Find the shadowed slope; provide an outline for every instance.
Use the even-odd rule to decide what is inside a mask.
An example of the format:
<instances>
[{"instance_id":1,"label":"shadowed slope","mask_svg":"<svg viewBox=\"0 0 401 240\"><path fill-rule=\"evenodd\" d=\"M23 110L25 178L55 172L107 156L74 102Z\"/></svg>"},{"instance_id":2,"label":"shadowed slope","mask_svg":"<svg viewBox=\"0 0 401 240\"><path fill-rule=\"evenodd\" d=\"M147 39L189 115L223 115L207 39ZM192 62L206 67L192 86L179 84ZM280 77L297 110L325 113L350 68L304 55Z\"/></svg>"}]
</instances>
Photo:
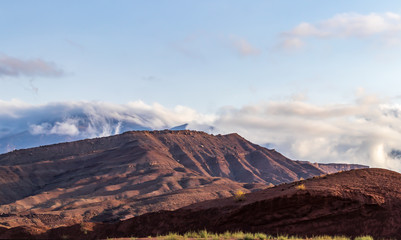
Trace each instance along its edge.
<instances>
[{"instance_id":1,"label":"shadowed slope","mask_svg":"<svg viewBox=\"0 0 401 240\"><path fill-rule=\"evenodd\" d=\"M133 236L142 237L173 232L181 233L205 229L214 232L235 231L240 230L248 232L263 232L275 235L277 233L303 236L308 235L343 235L352 236L369 235L379 238L386 238L401 239L401 174L383 169L361 169L324 176L293 183L285 184L269 189L247 194L244 201L238 202L231 198L219 199L207 201L188 206L175 211L162 211L155 213L150 213L115 224L104 224L87 226L89 231L85 237L89 238L122 237ZM80 231L72 231L77 227L72 227L54 229L39 237L58 237L64 234L70 237L77 238L84 236Z\"/></svg>"},{"instance_id":2,"label":"shadowed slope","mask_svg":"<svg viewBox=\"0 0 401 240\"><path fill-rule=\"evenodd\" d=\"M148 212L163 210L173 210L200 201L231 196L235 190L250 191L264 188L269 184L277 184L323 174L328 171L308 162L293 161L276 152L251 143L236 134L214 136L202 132L188 131L137 131L114 136L46 146L30 149L15 151L11 153L0 155L0 224L11 227L15 226L30 225L45 228L71 224L83 221L114 221L128 218ZM364 167L355 165L343 165L347 168Z\"/></svg>"}]
</instances>

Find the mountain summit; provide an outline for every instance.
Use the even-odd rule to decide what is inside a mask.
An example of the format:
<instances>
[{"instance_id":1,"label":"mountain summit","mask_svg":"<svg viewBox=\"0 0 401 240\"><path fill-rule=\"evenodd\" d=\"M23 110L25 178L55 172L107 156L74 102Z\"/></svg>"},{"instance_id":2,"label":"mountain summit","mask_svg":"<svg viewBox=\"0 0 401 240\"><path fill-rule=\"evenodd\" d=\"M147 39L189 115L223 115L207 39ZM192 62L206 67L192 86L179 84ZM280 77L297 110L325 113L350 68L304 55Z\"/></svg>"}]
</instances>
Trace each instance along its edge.
<instances>
[{"instance_id":1,"label":"mountain summit","mask_svg":"<svg viewBox=\"0 0 401 240\"><path fill-rule=\"evenodd\" d=\"M103 222L122 220L148 212L163 210L173 210L194 203L206 200L232 196L235 191L240 190L248 192L265 188L269 186L338 171L367 167L360 165L336 164L313 164L308 162L290 160L274 150L270 150L249 142L237 134L219 135L210 135L203 132L185 130L181 131L163 130L165 131L135 131L113 136L58 144L14 151L0 156L0 224L9 227L28 225L40 228L46 228L73 224L85 221Z\"/></svg>"}]
</instances>

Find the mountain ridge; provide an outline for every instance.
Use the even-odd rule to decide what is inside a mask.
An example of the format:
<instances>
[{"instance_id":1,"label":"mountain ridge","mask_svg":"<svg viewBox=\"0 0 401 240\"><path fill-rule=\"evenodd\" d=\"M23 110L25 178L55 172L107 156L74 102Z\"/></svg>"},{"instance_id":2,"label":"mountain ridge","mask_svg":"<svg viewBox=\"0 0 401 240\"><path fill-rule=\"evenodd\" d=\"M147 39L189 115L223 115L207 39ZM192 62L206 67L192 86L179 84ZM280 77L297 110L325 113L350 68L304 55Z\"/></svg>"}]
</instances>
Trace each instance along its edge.
<instances>
[{"instance_id":1,"label":"mountain ridge","mask_svg":"<svg viewBox=\"0 0 401 240\"><path fill-rule=\"evenodd\" d=\"M15 151L0 155L0 225L11 227L24 225L42 228L63 226L81 222L106 222L122 220L149 212L164 210L173 210L200 201L231 196L238 190L249 192L263 189L274 185L325 174L330 170L335 171L339 170L329 166L324 170L318 165L307 162L292 161L276 151L267 149L248 141L237 134L211 135L203 132L184 130L180 131L165 130L161 131L133 131L113 136L62 143ZM361 168L366 167L361 165L343 165L339 168ZM50 223L47 219L53 219Z\"/></svg>"}]
</instances>

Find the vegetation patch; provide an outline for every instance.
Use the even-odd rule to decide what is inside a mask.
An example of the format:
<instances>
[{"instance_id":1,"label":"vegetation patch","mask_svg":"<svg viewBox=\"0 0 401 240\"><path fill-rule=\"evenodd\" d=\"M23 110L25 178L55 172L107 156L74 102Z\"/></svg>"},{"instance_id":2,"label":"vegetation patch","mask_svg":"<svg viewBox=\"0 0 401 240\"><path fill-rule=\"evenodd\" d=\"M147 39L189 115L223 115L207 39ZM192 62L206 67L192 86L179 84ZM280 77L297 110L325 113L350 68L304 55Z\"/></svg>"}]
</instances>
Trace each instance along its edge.
<instances>
[{"instance_id":1,"label":"vegetation patch","mask_svg":"<svg viewBox=\"0 0 401 240\"><path fill-rule=\"evenodd\" d=\"M230 240L375 240L370 236L362 236L354 238L351 238L343 236L325 236L327 235L322 236L306 237L306 238L294 236L282 235L272 236L274 235L268 235L264 233L245 233L240 231L236 232L229 232L229 231L222 233L211 233L206 230L202 230L197 232L194 231L188 232L182 235L175 233L170 233L167 235L162 236L158 236L152 239L169 240L198 240L202 239L213 240L225 239Z\"/></svg>"},{"instance_id":2,"label":"vegetation patch","mask_svg":"<svg viewBox=\"0 0 401 240\"><path fill-rule=\"evenodd\" d=\"M373 237L369 236L362 236L355 238L355 240L374 240Z\"/></svg>"},{"instance_id":3,"label":"vegetation patch","mask_svg":"<svg viewBox=\"0 0 401 240\"><path fill-rule=\"evenodd\" d=\"M243 191L239 190L235 192L234 197L233 197L236 202L245 201L246 197L245 198L245 193Z\"/></svg>"},{"instance_id":4,"label":"vegetation patch","mask_svg":"<svg viewBox=\"0 0 401 240\"><path fill-rule=\"evenodd\" d=\"M301 190L306 190L306 186L304 184L300 184L300 185L295 186L296 189Z\"/></svg>"}]
</instances>

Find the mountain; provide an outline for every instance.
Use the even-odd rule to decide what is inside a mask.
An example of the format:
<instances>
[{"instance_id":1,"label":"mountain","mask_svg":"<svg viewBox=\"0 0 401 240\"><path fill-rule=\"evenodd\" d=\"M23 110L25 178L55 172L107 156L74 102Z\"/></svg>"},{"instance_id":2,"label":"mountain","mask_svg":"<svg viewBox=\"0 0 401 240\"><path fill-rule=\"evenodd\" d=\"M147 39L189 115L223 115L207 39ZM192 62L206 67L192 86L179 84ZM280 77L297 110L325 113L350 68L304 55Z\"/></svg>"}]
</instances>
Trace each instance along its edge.
<instances>
[{"instance_id":1,"label":"mountain","mask_svg":"<svg viewBox=\"0 0 401 240\"><path fill-rule=\"evenodd\" d=\"M0 226L8 227L28 226L43 231L50 228L84 222L112 222L126 219L146 213L164 210L174 210L201 201L232 196L235 191L251 192L275 185L320 175L335 171L367 167L362 165L314 164L302 161L292 161L274 150L270 150L249 142L237 134L219 135L214 136L201 132L184 130L180 131L164 130L166 131L135 131L108 137L83 140L14 151L0 156Z\"/></svg>"},{"instance_id":2,"label":"mountain","mask_svg":"<svg viewBox=\"0 0 401 240\"><path fill-rule=\"evenodd\" d=\"M44 238L59 238L63 236L74 238L99 239L109 237L126 237L130 236L141 237L161 235L171 232L182 233L189 231L207 230L213 232L236 231L240 230L248 232L262 232L273 235L280 234L287 234L300 236L333 235L345 235L351 237L366 235L372 236L376 239L401 239L401 174L383 169L358 169L309 179L297 182L289 183L252 193L246 194L243 201L237 201L233 198L217 199L198 203L173 211L162 211L146 214L113 224L89 224L81 226L78 225L53 229L38 236ZM85 229L85 233L80 229Z\"/></svg>"}]
</instances>

